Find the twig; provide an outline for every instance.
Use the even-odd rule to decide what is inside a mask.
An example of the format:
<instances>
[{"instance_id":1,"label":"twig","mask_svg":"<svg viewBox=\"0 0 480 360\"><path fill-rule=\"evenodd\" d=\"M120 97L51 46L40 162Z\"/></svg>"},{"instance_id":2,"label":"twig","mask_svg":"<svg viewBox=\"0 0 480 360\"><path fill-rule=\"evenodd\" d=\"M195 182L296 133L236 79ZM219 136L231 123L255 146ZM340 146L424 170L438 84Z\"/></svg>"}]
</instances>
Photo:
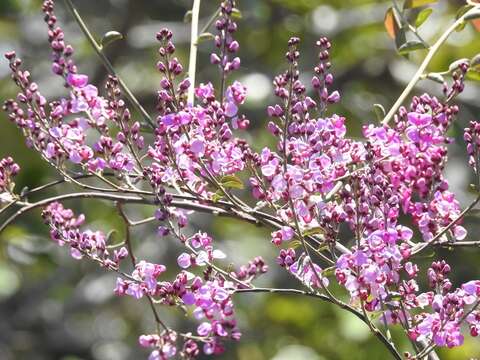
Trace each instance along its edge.
<instances>
[{"instance_id":1,"label":"twig","mask_svg":"<svg viewBox=\"0 0 480 360\"><path fill-rule=\"evenodd\" d=\"M388 124L398 109L409 95L417 83L421 78L424 72L431 61L440 48L450 35L459 26L464 22L466 17L470 15L474 12L480 10L480 5L475 6L460 17L445 31L430 49L422 63L413 77L410 81L405 89L386 115L382 122L383 126L384 125Z\"/></svg>"},{"instance_id":2,"label":"twig","mask_svg":"<svg viewBox=\"0 0 480 360\"><path fill-rule=\"evenodd\" d=\"M199 19L200 7L201 0L194 0L192 10L191 40L190 41L190 54L189 63L188 74L190 81L190 85L188 91L187 103L192 106L194 105L194 94L195 84L196 68L196 64L198 45L198 23Z\"/></svg>"}]
</instances>

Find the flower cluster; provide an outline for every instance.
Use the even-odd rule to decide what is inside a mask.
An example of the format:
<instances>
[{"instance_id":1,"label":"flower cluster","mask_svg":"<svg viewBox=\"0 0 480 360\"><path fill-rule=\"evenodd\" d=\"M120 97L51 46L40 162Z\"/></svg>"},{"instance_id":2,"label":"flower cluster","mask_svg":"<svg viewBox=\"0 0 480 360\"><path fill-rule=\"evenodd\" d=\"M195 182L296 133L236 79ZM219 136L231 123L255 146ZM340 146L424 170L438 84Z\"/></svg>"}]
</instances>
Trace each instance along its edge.
<instances>
[{"instance_id":1,"label":"flower cluster","mask_svg":"<svg viewBox=\"0 0 480 360\"><path fill-rule=\"evenodd\" d=\"M245 141L234 137L233 133L234 129L245 129L249 122L244 116L238 114L238 107L245 101L246 89L242 84L236 81L216 95L212 83L200 84L194 91L198 105L187 104L186 92L190 84L188 78L175 85L175 79L182 74L183 68L178 59L174 57L175 49L172 39L172 33L164 28L156 35L161 45L159 50L160 58L157 67L163 75L160 85L161 89L158 93L158 105L159 115L157 119L158 126L155 130L155 144L148 149L148 155L153 163L146 168L152 186L159 188L174 184L180 184L186 192L209 199L215 196L222 195L210 190L209 183L222 183L224 177L244 170L248 159L253 155ZM234 23L230 20L232 3L227 1L222 6L222 15L217 25L225 42L231 45L236 43L231 37L234 30L230 29ZM224 66L226 70L223 79L234 67L235 60L228 62L228 56L225 56Z\"/></svg>"},{"instance_id":2,"label":"flower cluster","mask_svg":"<svg viewBox=\"0 0 480 360\"><path fill-rule=\"evenodd\" d=\"M81 259L85 256L100 263L104 267L115 271L119 269L120 262L128 256L128 252L125 246L115 250L112 255L107 247L107 240L105 235L102 231L83 230L79 229L85 220L85 216L82 214L77 217L71 209L64 208L62 204L57 202L53 202L44 209L42 213L42 217L47 225L51 228L50 233L51 239L61 246L67 244L70 248L70 253L73 258L77 259Z\"/></svg>"},{"instance_id":3,"label":"flower cluster","mask_svg":"<svg viewBox=\"0 0 480 360\"><path fill-rule=\"evenodd\" d=\"M110 77L106 85L107 97L100 96L98 88L89 83L88 75L79 74L73 58L74 51L72 46L65 43L63 30L57 26L57 19L54 13L54 1L46 1L42 5L48 27L48 38L52 51L52 71L63 78L69 91L68 97L53 101L49 105L40 92L37 84L31 80L30 73L21 69L21 61L14 52L7 53L6 57L9 61L13 79L21 90L15 100L6 100L4 107L10 118L23 132L27 140L27 145L40 152L45 159L54 166L64 167L66 161L81 167L90 173L101 172L106 169L123 174L132 172L134 168L135 151L143 148L144 138L139 132L141 123L130 121L130 113L121 97L117 78ZM111 137L111 128L116 128L116 138Z\"/></svg>"},{"instance_id":4,"label":"flower cluster","mask_svg":"<svg viewBox=\"0 0 480 360\"><path fill-rule=\"evenodd\" d=\"M239 68L241 62L239 57L233 57L238 51L240 47L238 41L234 40L233 35L237 29L237 23L231 18L235 7L235 0L226 0L221 3L219 19L216 21L215 26L219 33L215 38L215 46L219 49L219 53L211 53L210 60L212 64L218 65L222 74L222 87L223 87L226 75L230 72Z\"/></svg>"},{"instance_id":5,"label":"flower cluster","mask_svg":"<svg viewBox=\"0 0 480 360\"><path fill-rule=\"evenodd\" d=\"M248 94L245 86L227 77L240 67L239 44L233 36L237 30L235 0L223 0L216 21L215 51L209 59L221 72L217 89L211 82L192 84L176 55L172 31L163 28L155 35L160 45L156 67L161 75L152 136L144 138L141 123L135 120L122 97L123 82L109 75L103 95L75 65L72 47L66 43L54 12L54 0L45 0L43 6L52 56L52 72L64 79L68 95L48 103L13 51L6 54L14 81L20 89L16 99L6 100L4 108L25 136L28 146L34 149L68 181L101 194L107 200L136 195L127 199L155 207L154 217L136 224L157 221L158 236L176 238L183 249L177 257L178 272L169 280L166 265L135 258L129 232L123 244L109 244L104 232L80 229L86 218L51 200L41 213L55 243L69 246L72 257L78 259L86 257L119 274L114 291L116 295L149 300L158 328L156 333L139 336L140 345L151 350L149 359L187 358L223 353L226 340L239 340L241 335L235 315L233 296L242 292L266 290L255 287L254 281L268 270L267 260L259 256L242 266L223 269L226 254L214 245L212 237L203 231L189 235L188 216L195 210L225 215L272 228L270 240L278 251L277 264L309 291L308 295L324 298L356 313L374 330L372 313L378 313L385 326L400 325L413 342L451 347L463 344L462 324L468 324L472 337L480 332L480 281L473 280L455 288L447 276L452 269L443 261L435 261L427 271L428 291L420 289L422 273L414 255L425 247L459 243L468 235L461 223L463 213L443 174L447 162L448 146L453 140L447 134L459 109L451 100L463 91L468 62L460 62L452 72L453 86L445 86L443 100L426 94L413 97L409 106L399 108L391 124L365 125L360 139L348 138L346 117L329 113L328 105L340 102L340 92L330 90L334 80L331 70L329 39L322 37L315 43L320 54L309 85L305 85L299 67L300 39L291 37L286 54L287 69L274 79L276 102L266 108L269 133L276 138L276 145L255 152L246 141L236 135L247 129L250 121L240 112ZM163 323L156 311L156 305L182 308L197 320L195 334L177 332ZM0 160L0 198L13 200L13 178L20 170L10 157ZM472 121L464 134L470 164L478 177L480 125ZM343 288L347 302L340 302L329 287L333 280ZM78 181L85 176L101 180L103 188ZM244 201L239 195L248 177L250 199ZM122 212L123 201L117 204L127 229L135 224ZM121 261L130 257L130 269Z\"/></svg>"},{"instance_id":6,"label":"flower cluster","mask_svg":"<svg viewBox=\"0 0 480 360\"><path fill-rule=\"evenodd\" d=\"M422 307L431 306L433 313L421 313L414 316L414 322L415 326L409 332L410 337L415 340L431 340L438 346L448 346L449 348L462 345L464 341L464 337L461 331L461 326L464 319L470 326L470 332L472 336L478 336L479 313L476 309L480 303L480 281L471 281L464 284L459 288L452 290L452 285L446 276L451 270L447 263L443 262L434 262L428 272L428 277L429 283L433 290L428 293L421 294L418 298L423 300L418 304ZM472 310L467 309L473 305Z\"/></svg>"},{"instance_id":7,"label":"flower cluster","mask_svg":"<svg viewBox=\"0 0 480 360\"><path fill-rule=\"evenodd\" d=\"M17 175L20 170L19 164L18 166L11 157L7 157L0 160L0 202L12 200L12 195L14 188L15 184L12 179Z\"/></svg>"}]
</instances>

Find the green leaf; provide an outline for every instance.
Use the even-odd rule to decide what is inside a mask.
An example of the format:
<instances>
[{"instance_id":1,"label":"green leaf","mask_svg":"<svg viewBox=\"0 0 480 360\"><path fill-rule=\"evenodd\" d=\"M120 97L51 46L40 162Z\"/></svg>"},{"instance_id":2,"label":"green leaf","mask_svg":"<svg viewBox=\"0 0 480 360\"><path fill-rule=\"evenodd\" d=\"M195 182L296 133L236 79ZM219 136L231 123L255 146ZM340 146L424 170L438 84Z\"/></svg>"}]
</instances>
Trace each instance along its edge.
<instances>
[{"instance_id":1,"label":"green leaf","mask_svg":"<svg viewBox=\"0 0 480 360\"><path fill-rule=\"evenodd\" d=\"M321 275L325 277L328 277L334 275L336 267L335 266L331 266L321 271Z\"/></svg>"},{"instance_id":2,"label":"green leaf","mask_svg":"<svg viewBox=\"0 0 480 360\"><path fill-rule=\"evenodd\" d=\"M468 192L474 194L474 195L478 195L480 194L478 190L476 185L474 184L469 184L469 185L467 189Z\"/></svg>"},{"instance_id":3,"label":"green leaf","mask_svg":"<svg viewBox=\"0 0 480 360\"><path fill-rule=\"evenodd\" d=\"M426 77L428 79L434 81L438 83L443 84L445 81L444 77L439 73L428 73Z\"/></svg>"},{"instance_id":4,"label":"green leaf","mask_svg":"<svg viewBox=\"0 0 480 360\"><path fill-rule=\"evenodd\" d=\"M106 33L102 36L101 43L102 48L103 48L116 41L119 40L123 39L123 35L120 33L116 31L110 31Z\"/></svg>"},{"instance_id":5,"label":"green leaf","mask_svg":"<svg viewBox=\"0 0 480 360\"><path fill-rule=\"evenodd\" d=\"M215 38L215 35L211 33L207 32L200 34L197 39L198 44L199 43L207 41L212 40Z\"/></svg>"},{"instance_id":6,"label":"green leaf","mask_svg":"<svg viewBox=\"0 0 480 360\"><path fill-rule=\"evenodd\" d=\"M222 192L219 190L212 195L212 199L210 199L214 202L217 202L221 200L223 197L223 192Z\"/></svg>"},{"instance_id":7,"label":"green leaf","mask_svg":"<svg viewBox=\"0 0 480 360\"><path fill-rule=\"evenodd\" d=\"M459 9L456 14L456 19L458 19L463 16L466 12L470 10L473 7L470 5L465 5ZM455 30L455 31L459 32L463 30L465 28L466 24L466 22L464 21L459 24Z\"/></svg>"},{"instance_id":8,"label":"green leaf","mask_svg":"<svg viewBox=\"0 0 480 360\"><path fill-rule=\"evenodd\" d=\"M467 23L465 22L461 22L455 29L456 32L460 32L463 31L466 26Z\"/></svg>"},{"instance_id":9,"label":"green leaf","mask_svg":"<svg viewBox=\"0 0 480 360\"><path fill-rule=\"evenodd\" d=\"M438 2L438 0L406 0L404 4L404 9L411 9L421 7L426 5L433 4Z\"/></svg>"},{"instance_id":10,"label":"green leaf","mask_svg":"<svg viewBox=\"0 0 480 360\"><path fill-rule=\"evenodd\" d=\"M289 247L295 249L301 246L302 246L302 242L298 240L294 240L289 243Z\"/></svg>"},{"instance_id":11,"label":"green leaf","mask_svg":"<svg viewBox=\"0 0 480 360\"><path fill-rule=\"evenodd\" d=\"M465 5L460 8L459 9L456 14L456 19L458 19L462 16L473 7L470 5Z\"/></svg>"},{"instance_id":12,"label":"green leaf","mask_svg":"<svg viewBox=\"0 0 480 360\"><path fill-rule=\"evenodd\" d=\"M391 292L387 297L387 301L398 301L402 299L402 298L401 294L395 292Z\"/></svg>"},{"instance_id":13,"label":"green leaf","mask_svg":"<svg viewBox=\"0 0 480 360\"><path fill-rule=\"evenodd\" d=\"M422 24L426 23L425 22L433 12L433 9L429 8L426 8L419 12L415 22L415 25L418 29Z\"/></svg>"},{"instance_id":14,"label":"green leaf","mask_svg":"<svg viewBox=\"0 0 480 360\"><path fill-rule=\"evenodd\" d=\"M465 21L469 21L474 20L480 18L480 9L476 9L471 13L464 17Z\"/></svg>"},{"instance_id":15,"label":"green leaf","mask_svg":"<svg viewBox=\"0 0 480 360\"><path fill-rule=\"evenodd\" d=\"M425 44L420 41L414 40L404 42L398 49L399 54L404 55L405 55L413 51L424 49L426 49L426 48Z\"/></svg>"},{"instance_id":16,"label":"green leaf","mask_svg":"<svg viewBox=\"0 0 480 360\"><path fill-rule=\"evenodd\" d=\"M233 19L242 19L242 14L240 10L236 8L234 8L232 9L232 13L231 15Z\"/></svg>"},{"instance_id":17,"label":"green leaf","mask_svg":"<svg viewBox=\"0 0 480 360\"><path fill-rule=\"evenodd\" d=\"M373 107L374 112L378 121L382 121L385 117L386 113L385 108L380 104L374 104Z\"/></svg>"},{"instance_id":18,"label":"green leaf","mask_svg":"<svg viewBox=\"0 0 480 360\"><path fill-rule=\"evenodd\" d=\"M308 230L304 231L303 236L310 236L314 235L323 234L325 233L325 230L321 227L313 227L315 228L306 229Z\"/></svg>"},{"instance_id":19,"label":"green leaf","mask_svg":"<svg viewBox=\"0 0 480 360\"><path fill-rule=\"evenodd\" d=\"M244 185L242 181L237 177L234 175L224 175L226 176L222 177L221 182L222 185L227 188L244 189Z\"/></svg>"}]
</instances>

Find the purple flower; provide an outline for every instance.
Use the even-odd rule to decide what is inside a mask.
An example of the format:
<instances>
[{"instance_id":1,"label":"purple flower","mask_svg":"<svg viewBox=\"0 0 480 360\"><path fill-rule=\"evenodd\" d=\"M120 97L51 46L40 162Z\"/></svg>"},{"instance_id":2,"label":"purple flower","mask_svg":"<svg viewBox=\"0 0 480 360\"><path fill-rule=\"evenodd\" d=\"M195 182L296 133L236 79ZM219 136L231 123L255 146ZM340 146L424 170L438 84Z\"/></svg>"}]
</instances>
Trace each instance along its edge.
<instances>
[{"instance_id":1,"label":"purple flower","mask_svg":"<svg viewBox=\"0 0 480 360\"><path fill-rule=\"evenodd\" d=\"M67 83L71 86L77 88L81 88L85 87L88 83L88 76L86 75L69 73L67 76Z\"/></svg>"},{"instance_id":2,"label":"purple flower","mask_svg":"<svg viewBox=\"0 0 480 360\"><path fill-rule=\"evenodd\" d=\"M177 259L177 263L181 268L186 269L190 267L191 265L191 257L190 255L186 253L182 253Z\"/></svg>"}]
</instances>

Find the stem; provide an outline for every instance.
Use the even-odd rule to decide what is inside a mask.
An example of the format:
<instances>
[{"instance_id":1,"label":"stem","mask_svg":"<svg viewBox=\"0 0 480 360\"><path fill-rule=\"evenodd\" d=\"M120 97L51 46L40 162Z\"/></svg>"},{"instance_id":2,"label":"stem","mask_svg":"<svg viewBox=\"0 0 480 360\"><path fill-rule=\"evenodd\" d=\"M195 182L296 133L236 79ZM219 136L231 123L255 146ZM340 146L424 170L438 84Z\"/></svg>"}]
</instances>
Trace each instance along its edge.
<instances>
[{"instance_id":1,"label":"stem","mask_svg":"<svg viewBox=\"0 0 480 360\"><path fill-rule=\"evenodd\" d=\"M129 255L133 268L135 269L137 262L136 256L134 255L134 251L131 242L131 237L130 228L132 225L132 223L127 216L123 209L121 201L117 203L117 208L120 214L120 215L124 222L125 226L125 243L127 247ZM146 294L149 304L157 326L157 332L160 337L161 335L160 326L164 328L165 331L169 332L169 329L161 319L155 307L155 305L151 295Z\"/></svg>"},{"instance_id":2,"label":"stem","mask_svg":"<svg viewBox=\"0 0 480 360\"><path fill-rule=\"evenodd\" d=\"M382 122L383 125L387 125L394 115L398 109L409 95L417 83L421 78L424 72L431 61L440 48L443 44L448 38L455 29L465 21L465 17L480 9L480 6L477 5L468 11L454 22L440 37L430 49L427 54L425 58L415 74L406 87L400 96L389 111L385 117Z\"/></svg>"},{"instance_id":3,"label":"stem","mask_svg":"<svg viewBox=\"0 0 480 360\"><path fill-rule=\"evenodd\" d=\"M363 314L357 310L342 302L338 303L334 302L331 298L326 295L320 294L313 292L304 291L296 289L287 289L265 288L251 288L247 289L236 289L233 293L276 293L296 295L300 295L312 297L328 302L338 305L343 309L351 313L365 323L367 322ZM378 329L372 333L384 344L392 355L394 359L398 360L402 360L402 357L383 334Z\"/></svg>"},{"instance_id":4,"label":"stem","mask_svg":"<svg viewBox=\"0 0 480 360\"><path fill-rule=\"evenodd\" d=\"M196 76L196 65L198 45L198 25L200 9L200 4L201 0L194 0L192 10L191 40L190 47L190 53L189 64L188 75L190 79L190 86L188 90L187 104L193 106L194 104L195 74Z\"/></svg>"},{"instance_id":5,"label":"stem","mask_svg":"<svg viewBox=\"0 0 480 360\"><path fill-rule=\"evenodd\" d=\"M82 18L73 4L71 0L65 0L66 5L71 12L76 21L89 42L96 53L99 57L104 66L109 74L117 78L120 85L126 96L131 103L140 113L151 128L155 129L155 124L150 116L133 94L124 82L116 73L111 63L102 50L102 46L95 40Z\"/></svg>"}]
</instances>

